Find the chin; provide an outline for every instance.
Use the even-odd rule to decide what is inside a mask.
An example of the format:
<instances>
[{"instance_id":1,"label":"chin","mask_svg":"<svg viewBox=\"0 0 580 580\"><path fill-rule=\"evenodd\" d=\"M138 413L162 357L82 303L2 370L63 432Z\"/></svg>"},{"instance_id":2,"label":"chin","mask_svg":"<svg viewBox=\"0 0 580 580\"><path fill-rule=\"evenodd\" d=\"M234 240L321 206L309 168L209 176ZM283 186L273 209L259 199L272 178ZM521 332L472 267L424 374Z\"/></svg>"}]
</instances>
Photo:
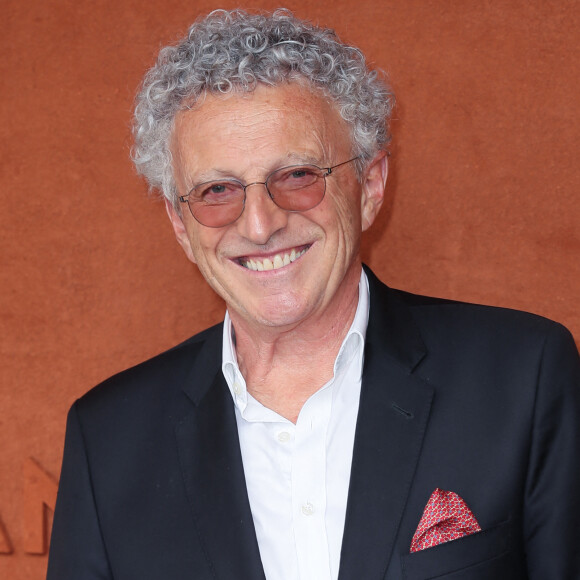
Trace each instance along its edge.
<instances>
[{"instance_id":1,"label":"chin","mask_svg":"<svg viewBox=\"0 0 580 580\"><path fill-rule=\"evenodd\" d=\"M294 301L290 304L286 303L282 304L277 300L276 303L268 305L262 302L256 310L248 312L249 318L264 326L271 327L282 327L296 324L308 317L307 307L303 304Z\"/></svg>"}]
</instances>

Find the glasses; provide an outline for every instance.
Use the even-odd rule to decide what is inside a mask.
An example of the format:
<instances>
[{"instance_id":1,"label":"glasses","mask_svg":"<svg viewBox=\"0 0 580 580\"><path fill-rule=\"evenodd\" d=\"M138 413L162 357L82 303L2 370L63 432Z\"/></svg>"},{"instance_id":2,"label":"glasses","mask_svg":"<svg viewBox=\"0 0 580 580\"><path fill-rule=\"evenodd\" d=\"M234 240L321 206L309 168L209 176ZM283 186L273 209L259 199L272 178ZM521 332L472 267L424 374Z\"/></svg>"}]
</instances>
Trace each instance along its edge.
<instances>
[{"instance_id":1,"label":"glasses","mask_svg":"<svg viewBox=\"0 0 580 580\"><path fill-rule=\"evenodd\" d=\"M213 180L196 185L189 193L178 198L180 202L187 203L194 218L202 225L214 228L222 227L232 224L241 216L244 210L246 197L246 189L253 185L264 185L271 200L281 209L292 212L300 212L312 209L322 202L325 194L326 178L336 169L360 158L356 157L331 167L323 168L310 164L298 165L280 168L269 175L264 182L254 182L245 185L236 179Z\"/></svg>"}]
</instances>

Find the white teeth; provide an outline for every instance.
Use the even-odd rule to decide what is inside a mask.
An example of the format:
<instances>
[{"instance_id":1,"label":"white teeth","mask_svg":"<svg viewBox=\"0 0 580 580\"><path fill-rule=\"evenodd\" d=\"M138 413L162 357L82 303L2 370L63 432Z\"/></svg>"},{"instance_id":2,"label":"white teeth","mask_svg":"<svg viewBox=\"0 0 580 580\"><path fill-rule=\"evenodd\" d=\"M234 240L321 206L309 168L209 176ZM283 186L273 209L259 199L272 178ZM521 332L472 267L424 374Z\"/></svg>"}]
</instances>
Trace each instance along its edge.
<instances>
[{"instance_id":1,"label":"white teeth","mask_svg":"<svg viewBox=\"0 0 580 580\"><path fill-rule=\"evenodd\" d=\"M247 268L254 271L260 271L275 270L288 265L304 254L308 248L305 248L297 253L295 249L292 249L290 253L286 253L282 256L281 254L276 254L273 259L266 258L262 261L251 259L242 262L242 265Z\"/></svg>"}]
</instances>

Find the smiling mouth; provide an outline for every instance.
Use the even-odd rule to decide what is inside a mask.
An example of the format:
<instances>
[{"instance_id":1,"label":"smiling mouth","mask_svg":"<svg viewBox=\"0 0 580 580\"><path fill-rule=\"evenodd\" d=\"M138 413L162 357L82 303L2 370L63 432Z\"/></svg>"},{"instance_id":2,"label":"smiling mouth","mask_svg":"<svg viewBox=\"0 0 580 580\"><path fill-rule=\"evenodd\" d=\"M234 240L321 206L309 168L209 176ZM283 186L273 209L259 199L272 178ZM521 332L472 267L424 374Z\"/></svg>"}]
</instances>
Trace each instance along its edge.
<instances>
[{"instance_id":1,"label":"smiling mouth","mask_svg":"<svg viewBox=\"0 0 580 580\"><path fill-rule=\"evenodd\" d=\"M276 254L273 258L264 258L262 261L255 258L242 258L238 261L242 266L253 271L266 271L279 269L290 264L307 252L310 247L310 245L299 248L294 248L289 252Z\"/></svg>"}]
</instances>

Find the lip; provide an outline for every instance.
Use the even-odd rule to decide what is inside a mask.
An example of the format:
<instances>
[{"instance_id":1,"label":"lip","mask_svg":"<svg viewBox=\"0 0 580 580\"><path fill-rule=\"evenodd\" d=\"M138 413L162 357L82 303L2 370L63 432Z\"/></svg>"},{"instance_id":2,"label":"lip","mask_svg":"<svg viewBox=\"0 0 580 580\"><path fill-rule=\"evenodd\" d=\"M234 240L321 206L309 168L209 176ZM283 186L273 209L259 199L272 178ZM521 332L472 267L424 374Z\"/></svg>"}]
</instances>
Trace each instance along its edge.
<instances>
[{"instance_id":1,"label":"lip","mask_svg":"<svg viewBox=\"0 0 580 580\"><path fill-rule=\"evenodd\" d=\"M292 264L304 255L311 248L312 244L304 244L306 245L295 246L282 250L271 252L267 254L250 254L239 257L233 260L239 265L246 270L254 272L270 272L280 270Z\"/></svg>"}]
</instances>

